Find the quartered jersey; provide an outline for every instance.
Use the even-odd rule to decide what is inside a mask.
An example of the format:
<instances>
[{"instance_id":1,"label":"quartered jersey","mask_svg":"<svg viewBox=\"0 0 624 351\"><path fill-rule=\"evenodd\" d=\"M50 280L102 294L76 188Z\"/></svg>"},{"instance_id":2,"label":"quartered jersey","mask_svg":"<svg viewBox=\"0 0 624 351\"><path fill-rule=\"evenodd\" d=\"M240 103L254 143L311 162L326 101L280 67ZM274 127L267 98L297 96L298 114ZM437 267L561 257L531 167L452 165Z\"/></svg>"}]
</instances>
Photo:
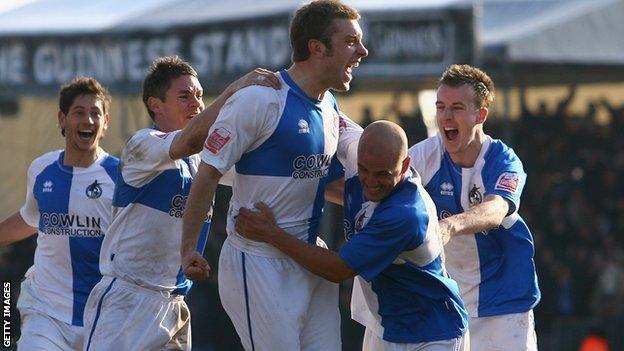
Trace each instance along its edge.
<instances>
[{"instance_id":1,"label":"quartered jersey","mask_svg":"<svg viewBox=\"0 0 624 351\"><path fill-rule=\"evenodd\" d=\"M316 100L309 97L298 87L285 71L281 71L282 88L278 90L268 87L252 86L239 90L225 104L210 132L200 156L202 161L213 166L223 174L234 165L233 193L228 214L227 230L232 244L243 250L271 256L283 254L269 245L248 240L235 233L234 226L239 207L253 208L254 203L263 201L271 208L280 227L294 236L310 243L316 243L317 231L324 201L324 187L329 178L331 161L337 149L340 126L346 123L346 118L339 113L335 99L330 92L326 92L322 100Z\"/></svg>"},{"instance_id":2,"label":"quartered jersey","mask_svg":"<svg viewBox=\"0 0 624 351\"><path fill-rule=\"evenodd\" d=\"M100 155L94 163L86 168L65 166L63 163L64 151L59 150L42 155L33 161L28 171L28 181L26 201L20 211L21 216L28 225L38 228L37 246L34 259L34 265L27 275L32 280L31 286L33 298L23 307L37 310L63 322L82 327L84 306L92 288L101 278L99 267L99 254L103 238L109 226L114 185L119 160L100 149Z\"/></svg>"},{"instance_id":3,"label":"quartered jersey","mask_svg":"<svg viewBox=\"0 0 624 351\"><path fill-rule=\"evenodd\" d=\"M193 283L184 276L181 268L180 248L182 232L182 217L192 180L199 164L199 156L195 155L177 160L172 160L169 155L169 148L175 136L179 131L164 133L155 129L148 128L139 131L129 140L122 153L113 203L113 215L111 225L103 243L101 254L101 266L102 274L119 278L151 289L171 291L177 294L186 294ZM208 215L200 237L197 249L203 253L209 229L209 217Z\"/></svg>"},{"instance_id":4,"label":"quartered jersey","mask_svg":"<svg viewBox=\"0 0 624 351\"><path fill-rule=\"evenodd\" d=\"M520 198L526 179L526 175L519 159L512 150L499 140L495 140L487 136L473 168L463 168L454 164L444 148L441 138L438 134L415 145L409 151L412 166L420 173L426 189L435 203L440 219L466 211L472 206L480 203L489 195L499 195L509 202L509 210L500 227L471 235L454 236L445 247L447 255L447 268L452 278L458 282L462 296L471 317L481 317L524 312L530 310L539 302L540 296L535 268L533 239L527 226L518 213Z\"/></svg>"}]
</instances>

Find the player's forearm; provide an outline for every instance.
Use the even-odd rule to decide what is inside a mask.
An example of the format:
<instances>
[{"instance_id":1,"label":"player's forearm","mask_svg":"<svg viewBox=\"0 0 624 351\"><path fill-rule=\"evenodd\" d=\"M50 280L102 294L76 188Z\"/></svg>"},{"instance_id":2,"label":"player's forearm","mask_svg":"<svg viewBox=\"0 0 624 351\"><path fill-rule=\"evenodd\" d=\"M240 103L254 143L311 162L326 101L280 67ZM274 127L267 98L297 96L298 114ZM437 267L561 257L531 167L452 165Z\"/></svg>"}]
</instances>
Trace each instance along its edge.
<instances>
[{"instance_id":1,"label":"player's forearm","mask_svg":"<svg viewBox=\"0 0 624 351\"><path fill-rule=\"evenodd\" d=\"M293 259L302 266L314 274L333 282L338 283L357 275L357 273L350 269L342 260L336 252L311 244L302 241L280 229L279 233L271 237L268 241L271 245L277 248Z\"/></svg>"},{"instance_id":2,"label":"player's forearm","mask_svg":"<svg viewBox=\"0 0 624 351\"><path fill-rule=\"evenodd\" d=\"M343 177L334 181L330 183L328 183L325 189L325 200L344 207L344 184L345 182Z\"/></svg>"},{"instance_id":3,"label":"player's forearm","mask_svg":"<svg viewBox=\"0 0 624 351\"><path fill-rule=\"evenodd\" d=\"M210 129L218 116L221 109L231 94L230 92L224 92L205 109L191 120L187 126L177 134L172 144L170 153L171 159L178 159L192 155L201 151Z\"/></svg>"},{"instance_id":4,"label":"player's forearm","mask_svg":"<svg viewBox=\"0 0 624 351\"><path fill-rule=\"evenodd\" d=\"M25 222L21 216L20 212L15 212L15 213L0 223L0 245L5 245L13 243L24 239L33 235L37 232L37 228L32 227Z\"/></svg>"},{"instance_id":5,"label":"player's forearm","mask_svg":"<svg viewBox=\"0 0 624 351\"><path fill-rule=\"evenodd\" d=\"M198 239L206 216L210 209L215 190L218 183L218 178L216 181L203 172L198 172L193 182L189 196L187 200L183 217L183 231L181 247L182 256L192 251L196 250Z\"/></svg>"},{"instance_id":6,"label":"player's forearm","mask_svg":"<svg viewBox=\"0 0 624 351\"><path fill-rule=\"evenodd\" d=\"M476 205L464 212L443 219L439 222L442 234L452 236L472 234L492 229L500 226L509 209L508 204L501 196L494 196L487 199L480 204Z\"/></svg>"}]
</instances>

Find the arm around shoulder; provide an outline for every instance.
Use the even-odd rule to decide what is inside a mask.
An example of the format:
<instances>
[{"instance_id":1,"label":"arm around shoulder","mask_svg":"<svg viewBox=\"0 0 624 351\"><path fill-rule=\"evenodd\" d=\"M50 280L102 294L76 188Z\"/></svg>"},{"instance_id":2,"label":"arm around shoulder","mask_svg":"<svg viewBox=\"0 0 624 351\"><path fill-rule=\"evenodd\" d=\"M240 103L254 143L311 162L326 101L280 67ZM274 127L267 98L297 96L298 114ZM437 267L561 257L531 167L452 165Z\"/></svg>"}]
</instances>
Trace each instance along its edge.
<instances>
[{"instance_id":1,"label":"arm around shoulder","mask_svg":"<svg viewBox=\"0 0 624 351\"><path fill-rule=\"evenodd\" d=\"M22 240L31 236L37 233L38 229L27 224L22 217L19 211L13 214L9 217L0 223L0 244L4 245L13 243Z\"/></svg>"}]
</instances>

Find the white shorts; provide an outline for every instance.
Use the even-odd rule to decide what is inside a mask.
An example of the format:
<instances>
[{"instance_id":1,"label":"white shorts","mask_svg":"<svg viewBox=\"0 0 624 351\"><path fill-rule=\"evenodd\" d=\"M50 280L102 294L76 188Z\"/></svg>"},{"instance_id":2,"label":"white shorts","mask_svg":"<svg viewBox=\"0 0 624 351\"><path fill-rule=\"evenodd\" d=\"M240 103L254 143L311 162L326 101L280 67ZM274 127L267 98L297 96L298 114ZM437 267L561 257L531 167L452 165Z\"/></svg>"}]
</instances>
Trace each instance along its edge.
<instances>
[{"instance_id":1,"label":"white shorts","mask_svg":"<svg viewBox=\"0 0 624 351\"><path fill-rule=\"evenodd\" d=\"M37 306L43 303L36 298L36 294L32 290L30 269L26 274L26 279L21 283L20 294L18 300L17 305L21 318L21 336L17 343L18 350L57 350L61 351L70 350L81 350L83 342L83 327L72 325L52 317L38 310Z\"/></svg>"},{"instance_id":2,"label":"white shorts","mask_svg":"<svg viewBox=\"0 0 624 351\"><path fill-rule=\"evenodd\" d=\"M535 330L533 311L531 310L527 312L487 317L473 317L469 319L470 339L470 345L473 350L482 351L504 351L508 350L521 351L537 351L537 338Z\"/></svg>"},{"instance_id":3,"label":"white shorts","mask_svg":"<svg viewBox=\"0 0 624 351\"><path fill-rule=\"evenodd\" d=\"M101 350L191 350L190 312L182 296L172 295L168 292L151 290L116 278L105 276L93 289L87 301L84 314L84 325L85 331L84 350L92 351Z\"/></svg>"},{"instance_id":4,"label":"white shorts","mask_svg":"<svg viewBox=\"0 0 624 351\"><path fill-rule=\"evenodd\" d=\"M463 342L464 337L459 337L453 339L419 343L395 343L386 341L373 332L367 327L364 334L362 350L365 351L469 351L470 349L469 345Z\"/></svg>"},{"instance_id":5,"label":"white shorts","mask_svg":"<svg viewBox=\"0 0 624 351\"><path fill-rule=\"evenodd\" d=\"M224 308L232 321L245 350L270 351L314 350L335 351L341 350L340 330L340 315L338 307L338 285L328 281L311 273L288 257L267 257L241 251L227 238L220 252L218 281L220 298Z\"/></svg>"}]
</instances>

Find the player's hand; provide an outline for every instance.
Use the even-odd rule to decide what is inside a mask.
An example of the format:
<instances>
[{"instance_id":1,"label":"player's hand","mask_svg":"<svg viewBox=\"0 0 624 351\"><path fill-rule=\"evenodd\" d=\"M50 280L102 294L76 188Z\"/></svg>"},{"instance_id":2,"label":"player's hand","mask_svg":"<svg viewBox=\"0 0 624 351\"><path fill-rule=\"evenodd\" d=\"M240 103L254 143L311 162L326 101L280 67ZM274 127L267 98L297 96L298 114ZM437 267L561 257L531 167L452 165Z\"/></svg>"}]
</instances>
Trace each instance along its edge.
<instances>
[{"instance_id":1,"label":"player's hand","mask_svg":"<svg viewBox=\"0 0 624 351\"><path fill-rule=\"evenodd\" d=\"M272 235L276 235L279 228L276 223L274 216L270 208L262 202L254 204L255 209L250 209L243 207L240 208L236 220L235 229L242 236L255 241L267 242Z\"/></svg>"},{"instance_id":2,"label":"player's hand","mask_svg":"<svg viewBox=\"0 0 624 351\"><path fill-rule=\"evenodd\" d=\"M210 267L207 261L200 253L196 251L192 251L184 255L182 259L182 266L184 273L186 277L192 280L204 280L209 277Z\"/></svg>"},{"instance_id":3,"label":"player's hand","mask_svg":"<svg viewBox=\"0 0 624 351\"><path fill-rule=\"evenodd\" d=\"M230 95L243 88L252 85L258 85L271 87L278 90L281 86L281 82L276 73L262 68L257 68L230 84L226 89L226 93Z\"/></svg>"}]
</instances>

